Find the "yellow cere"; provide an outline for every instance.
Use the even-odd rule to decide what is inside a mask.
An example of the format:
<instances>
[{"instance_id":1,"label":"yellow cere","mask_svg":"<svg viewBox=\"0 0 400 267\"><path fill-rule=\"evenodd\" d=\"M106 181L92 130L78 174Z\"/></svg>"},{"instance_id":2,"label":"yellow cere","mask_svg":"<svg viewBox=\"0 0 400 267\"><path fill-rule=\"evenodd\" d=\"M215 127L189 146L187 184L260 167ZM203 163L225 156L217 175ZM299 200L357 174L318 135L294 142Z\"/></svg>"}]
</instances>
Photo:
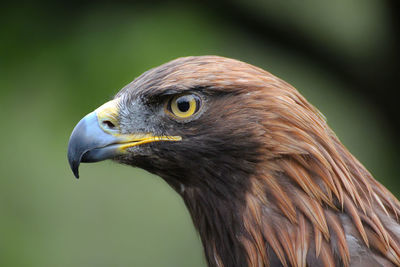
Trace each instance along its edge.
<instances>
[{"instance_id":1,"label":"yellow cere","mask_svg":"<svg viewBox=\"0 0 400 267\"><path fill-rule=\"evenodd\" d=\"M197 103L196 100L193 95L180 95L173 97L173 98L171 102L171 110L173 114L179 118L186 118L192 115L196 112L197 107ZM189 105L187 109L186 110L182 110L179 106L179 102L183 102L184 101Z\"/></svg>"},{"instance_id":2,"label":"yellow cere","mask_svg":"<svg viewBox=\"0 0 400 267\"><path fill-rule=\"evenodd\" d=\"M108 129L103 128L104 122L109 122L113 125L114 125L116 129L114 130L119 130L118 118L119 108L118 104L120 100L119 98L107 102L95 110L98 120L99 124L102 128L102 129L107 132L110 130Z\"/></svg>"}]
</instances>

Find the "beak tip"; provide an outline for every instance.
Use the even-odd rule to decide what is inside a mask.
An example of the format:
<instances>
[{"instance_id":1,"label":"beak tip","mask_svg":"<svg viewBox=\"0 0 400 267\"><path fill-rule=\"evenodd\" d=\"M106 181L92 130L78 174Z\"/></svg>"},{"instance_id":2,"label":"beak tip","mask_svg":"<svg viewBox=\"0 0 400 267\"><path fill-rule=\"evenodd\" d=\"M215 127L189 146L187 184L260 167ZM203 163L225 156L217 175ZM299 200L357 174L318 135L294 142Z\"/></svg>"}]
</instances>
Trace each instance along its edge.
<instances>
[{"instance_id":1,"label":"beak tip","mask_svg":"<svg viewBox=\"0 0 400 267\"><path fill-rule=\"evenodd\" d=\"M73 170L74 175L76 179L79 179L79 173L78 168L75 170Z\"/></svg>"},{"instance_id":2,"label":"beak tip","mask_svg":"<svg viewBox=\"0 0 400 267\"><path fill-rule=\"evenodd\" d=\"M79 169L80 161L73 160L72 161L70 157L68 158L70 166L70 167L74 175L78 180L79 178Z\"/></svg>"}]
</instances>

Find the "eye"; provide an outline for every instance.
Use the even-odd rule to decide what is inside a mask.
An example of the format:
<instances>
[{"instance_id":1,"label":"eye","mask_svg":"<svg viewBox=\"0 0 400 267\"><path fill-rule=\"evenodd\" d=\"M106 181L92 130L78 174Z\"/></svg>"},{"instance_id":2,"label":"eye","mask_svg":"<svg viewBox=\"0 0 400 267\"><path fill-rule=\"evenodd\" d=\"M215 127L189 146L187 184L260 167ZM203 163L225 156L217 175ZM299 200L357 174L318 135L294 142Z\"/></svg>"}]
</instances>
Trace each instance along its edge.
<instances>
[{"instance_id":1,"label":"eye","mask_svg":"<svg viewBox=\"0 0 400 267\"><path fill-rule=\"evenodd\" d=\"M193 94L180 94L172 97L167 103L167 110L175 116L175 117L184 119L189 117L193 115L199 110L201 102L199 97L197 95Z\"/></svg>"}]
</instances>

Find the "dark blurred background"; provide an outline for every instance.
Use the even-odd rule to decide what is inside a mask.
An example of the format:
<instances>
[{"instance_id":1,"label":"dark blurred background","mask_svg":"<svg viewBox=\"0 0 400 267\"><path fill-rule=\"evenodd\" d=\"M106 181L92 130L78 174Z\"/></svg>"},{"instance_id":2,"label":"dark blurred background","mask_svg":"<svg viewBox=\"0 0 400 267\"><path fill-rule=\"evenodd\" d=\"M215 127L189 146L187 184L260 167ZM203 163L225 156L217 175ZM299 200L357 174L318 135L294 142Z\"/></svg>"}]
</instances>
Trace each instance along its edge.
<instances>
[{"instance_id":1,"label":"dark blurred background","mask_svg":"<svg viewBox=\"0 0 400 267\"><path fill-rule=\"evenodd\" d=\"M43 1L3 3L0 7L0 104L1 118L0 145L0 266L205 266L201 245L182 200L159 178L143 171L106 162L81 166L81 180L75 180L67 163L66 152L69 135L80 118L109 99L122 87L146 70L180 56L215 54L239 59L261 67L292 84L327 117L328 122L342 141L376 178L400 197L399 165L399 158L396 128L398 124L398 85L400 34L398 1L370 0L339 1L251 0L207 1L173 1L106 2L100 1Z\"/></svg>"}]
</instances>

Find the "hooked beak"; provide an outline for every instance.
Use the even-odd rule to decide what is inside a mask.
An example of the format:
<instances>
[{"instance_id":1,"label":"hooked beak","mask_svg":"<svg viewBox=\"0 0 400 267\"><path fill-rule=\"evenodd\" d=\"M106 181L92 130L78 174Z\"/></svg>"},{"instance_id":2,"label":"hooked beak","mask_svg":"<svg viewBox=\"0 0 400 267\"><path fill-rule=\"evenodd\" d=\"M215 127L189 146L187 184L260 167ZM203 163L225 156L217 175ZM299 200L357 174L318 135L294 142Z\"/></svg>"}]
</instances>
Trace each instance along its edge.
<instances>
[{"instance_id":1,"label":"hooked beak","mask_svg":"<svg viewBox=\"0 0 400 267\"><path fill-rule=\"evenodd\" d=\"M119 105L118 106L119 99L115 99L106 103L80 120L74 129L71 135L68 146L68 160L71 168L76 178L79 178L79 166L81 162L96 162L112 158L127 153L127 148L147 143L159 141L181 141L181 136L155 136L149 133L121 134L118 121Z\"/></svg>"}]
</instances>

